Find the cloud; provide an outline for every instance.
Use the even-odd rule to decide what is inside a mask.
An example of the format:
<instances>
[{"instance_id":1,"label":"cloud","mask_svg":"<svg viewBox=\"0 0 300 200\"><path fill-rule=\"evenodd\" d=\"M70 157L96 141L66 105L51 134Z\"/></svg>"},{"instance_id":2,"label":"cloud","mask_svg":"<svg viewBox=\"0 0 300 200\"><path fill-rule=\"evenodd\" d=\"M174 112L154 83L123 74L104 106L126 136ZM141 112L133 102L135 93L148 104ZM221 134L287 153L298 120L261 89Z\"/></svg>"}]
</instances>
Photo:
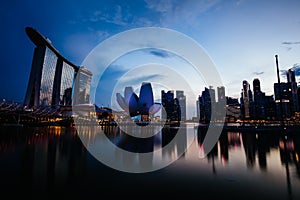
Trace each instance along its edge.
<instances>
[{"instance_id":1,"label":"cloud","mask_svg":"<svg viewBox=\"0 0 300 200\"><path fill-rule=\"evenodd\" d=\"M284 78L286 78L286 76L287 70L280 70L280 76Z\"/></svg>"},{"instance_id":2,"label":"cloud","mask_svg":"<svg viewBox=\"0 0 300 200\"><path fill-rule=\"evenodd\" d=\"M103 73L103 75L101 76L97 86L95 95L96 97L95 102L97 105L101 105L103 104L105 105L110 104L111 98L111 93L113 90L115 85L122 76L127 70L125 70L123 66L119 65L110 65Z\"/></svg>"},{"instance_id":3,"label":"cloud","mask_svg":"<svg viewBox=\"0 0 300 200\"><path fill-rule=\"evenodd\" d=\"M165 77L164 75L158 74L145 75L143 74L135 74L135 77L127 76L129 77L124 77L123 76L122 81L127 83L130 84L135 85L137 83L147 82L151 80L159 80Z\"/></svg>"},{"instance_id":4,"label":"cloud","mask_svg":"<svg viewBox=\"0 0 300 200\"><path fill-rule=\"evenodd\" d=\"M290 46L300 45L300 41L293 42L285 41L281 43L284 45L287 45L287 51L293 50L292 49L292 47Z\"/></svg>"},{"instance_id":5,"label":"cloud","mask_svg":"<svg viewBox=\"0 0 300 200\"><path fill-rule=\"evenodd\" d=\"M300 41L294 42L290 42L284 41L286 42L282 42L282 44L287 45L299 45L300 43Z\"/></svg>"},{"instance_id":6,"label":"cloud","mask_svg":"<svg viewBox=\"0 0 300 200\"><path fill-rule=\"evenodd\" d=\"M288 68L294 71L295 72L295 76L300 76L300 64L298 63L296 63L292 66L294 67ZM287 77L286 72L287 74L287 70L280 70L280 73L281 77L286 78Z\"/></svg>"},{"instance_id":7,"label":"cloud","mask_svg":"<svg viewBox=\"0 0 300 200\"><path fill-rule=\"evenodd\" d=\"M163 58L171 57L171 56L168 52L161 50L151 50L149 53L155 56L157 56Z\"/></svg>"},{"instance_id":8,"label":"cloud","mask_svg":"<svg viewBox=\"0 0 300 200\"><path fill-rule=\"evenodd\" d=\"M265 73L262 71L260 72L253 72L254 75L261 75Z\"/></svg>"},{"instance_id":9,"label":"cloud","mask_svg":"<svg viewBox=\"0 0 300 200\"><path fill-rule=\"evenodd\" d=\"M294 71L296 76L300 76L300 64L299 63L295 63L291 69Z\"/></svg>"},{"instance_id":10,"label":"cloud","mask_svg":"<svg viewBox=\"0 0 300 200\"><path fill-rule=\"evenodd\" d=\"M145 27L156 27L160 26L159 22L154 21L153 19L149 19L146 17L135 17L133 20L132 24L137 26L138 27L142 26Z\"/></svg>"},{"instance_id":11,"label":"cloud","mask_svg":"<svg viewBox=\"0 0 300 200\"><path fill-rule=\"evenodd\" d=\"M100 21L117 25L124 26L128 25L128 19L127 14L129 13L123 11L122 7L120 5L116 5L113 10L109 12L105 12L98 10L94 12L93 13L90 17L89 20L91 22L98 22ZM113 13L115 14L112 14Z\"/></svg>"},{"instance_id":12,"label":"cloud","mask_svg":"<svg viewBox=\"0 0 300 200\"><path fill-rule=\"evenodd\" d=\"M236 2L236 6L240 6L244 1L245 0L237 0Z\"/></svg>"},{"instance_id":13,"label":"cloud","mask_svg":"<svg viewBox=\"0 0 300 200\"><path fill-rule=\"evenodd\" d=\"M171 26L175 24L183 24L181 23L197 24L199 16L213 7L220 1L218 0L188 0L184 1L180 0L145 0L147 8L156 12L160 14L160 22L162 26Z\"/></svg>"}]
</instances>

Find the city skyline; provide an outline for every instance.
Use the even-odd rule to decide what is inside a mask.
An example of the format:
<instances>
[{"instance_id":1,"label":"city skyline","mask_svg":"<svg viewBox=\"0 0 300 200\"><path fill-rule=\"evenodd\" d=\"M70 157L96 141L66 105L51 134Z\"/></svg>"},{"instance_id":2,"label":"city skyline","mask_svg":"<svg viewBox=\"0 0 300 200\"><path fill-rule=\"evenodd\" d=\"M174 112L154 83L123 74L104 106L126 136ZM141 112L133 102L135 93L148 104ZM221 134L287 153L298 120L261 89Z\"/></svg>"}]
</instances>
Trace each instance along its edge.
<instances>
[{"instance_id":1,"label":"city skyline","mask_svg":"<svg viewBox=\"0 0 300 200\"><path fill-rule=\"evenodd\" d=\"M30 79L24 104L25 107L52 106L66 105L71 106L73 101L78 105L80 96L75 95L87 91L87 97L81 98L80 103L90 103L90 83L92 75L87 72L88 77L84 78L75 78L76 76L81 77L82 72L87 70L82 67L76 66L64 58L47 39L37 31L27 26L26 31L28 36L36 46L33 58ZM292 116L294 112L298 110L297 84L295 75L296 71L294 68L286 70L287 83L281 81L281 92L284 97L278 98L278 84L274 82L274 94L267 96L261 90L260 81L257 77L253 81L252 91L250 85L247 80L242 80L242 91L240 99L241 111L242 118L249 119L251 113L251 118L255 118L259 115L261 119L265 118L264 104L266 96L271 100L266 100L271 103L281 99L284 101L290 101L294 104L291 108L291 114L289 102L285 107L285 115ZM209 91L206 86L205 89L199 97L197 102L197 110L195 114L195 108L186 109L186 97L183 90L176 90L177 104L180 104L181 117L175 116L173 117L185 121L186 119L186 112L189 113L188 119L198 116L199 108L205 109L213 102L227 104L225 97L233 98L225 94L225 86L217 87L217 96L214 87L209 85ZM205 121L210 120L210 114L200 114ZM161 90L161 96L156 98L160 98L161 103L164 104L164 90ZM274 118L276 114L268 112L266 116ZM158 50L151 49L150 54L158 53ZM170 80L173 81L174 77L172 74L167 74L171 77ZM136 79L137 73L134 71L133 79ZM293 95L287 93L288 90L292 90ZM82 91L73 93L72 90L78 90ZM99 106L97 98L94 103ZM175 109L174 105L170 105L172 110ZM124 109L121 105L118 99L117 100L120 106ZM111 66L119 66L117 63ZM115 106L113 110L119 110ZM277 117L281 111L277 111ZM152 99L154 97L151 89ZM209 103L207 104L207 99L209 97ZM272 112L276 109L270 108ZM144 79L146 77L141 77L140 80ZM143 53L148 52L143 49ZM179 83L178 87L183 87ZM294 96L290 100L289 96ZM130 87L132 92L134 88ZM174 93L172 90L168 92ZM276 59L279 57L276 54ZM283 76L283 71L280 72ZM190 99L191 103L194 100ZM146 72L144 68L143 73ZM132 82L136 84L137 81ZM199 98L205 98L202 100ZM166 104L164 107L167 108Z\"/></svg>"},{"instance_id":2,"label":"city skyline","mask_svg":"<svg viewBox=\"0 0 300 200\"><path fill-rule=\"evenodd\" d=\"M174 99L174 91L170 90L166 93L162 89L160 97L156 95L156 99L160 98L161 104L166 108L167 116L163 116L163 113L160 114L162 119L177 119L177 121L185 121L188 112L188 119L192 119L197 116L200 121L209 121L223 118L217 114L212 120L210 112L214 111L211 108L213 104L217 104L217 112L225 108L225 105L230 106L234 109L241 108L240 118L245 119L280 119L281 113L286 117L294 116L295 112L299 112L299 107L298 98L300 89L298 89L296 79L296 71L293 67L286 71L287 82L274 83L274 94L267 96L261 89L260 81L257 77L253 80L252 91L251 84L246 80L242 80L242 90L240 98L240 102L238 106L234 103L233 107L227 99L231 96L226 95L224 86L217 87L217 95L213 86L205 87L205 89L198 98L196 109L191 108L187 109L186 98L184 94L184 90L176 90L176 99ZM90 95L90 88L92 73L81 67L75 65L63 57L48 40L36 30L26 26L26 32L28 36L36 46L33 57L30 77L24 102L24 108L34 108L49 106L58 108L61 106L69 106L83 103L88 104L93 103L99 106L97 98L95 102L91 102ZM128 112L129 99L131 102L131 109L130 116L132 117L141 113L148 119L148 114L152 115L158 111L158 107L151 111L150 107L153 103L155 97L152 91L151 83L143 82L140 92L143 100L140 103L134 91L133 87L125 87L124 98L120 96L120 93L116 93L116 100L111 100L113 110L118 111L120 107ZM138 74L136 70L133 70L134 74L130 76L133 79L137 79ZM279 110L279 104L280 98L283 102L283 110ZM170 82L174 81L174 75L168 73ZM137 80L146 79L144 74L146 69L142 68L143 76ZM151 49L151 54L157 53L157 50ZM115 107L114 101L118 102L119 108ZM166 87L168 85L162 84L157 88ZM131 99L131 94L135 94L136 99ZM136 80L129 80L129 82L136 84ZM147 110L141 109L148 104ZM276 63L279 55L275 55ZM108 87L104 84L101 84L104 88ZM111 66L119 66L117 63ZM143 53L148 52L143 49ZM156 69L156 71L161 71L161 69ZM178 86L183 87L180 83ZM148 89L145 90L146 84ZM113 91L117 91L114 87ZM190 99L191 103L194 100ZM154 75L147 75L151 77Z\"/></svg>"},{"instance_id":3,"label":"city skyline","mask_svg":"<svg viewBox=\"0 0 300 200\"><path fill-rule=\"evenodd\" d=\"M125 1L117 3L112 1L101 2L101 5L95 1L90 3L69 5L67 1L59 2L60 6L68 9L57 10L58 2L51 2L47 10L43 10L41 2L33 1L24 3L18 3L6 2L1 8L1 26L10 28L6 31L1 33L1 43L7 48L2 55L1 93L1 98L23 102L30 72L31 60L33 53L33 46L26 37L23 29L27 26L34 27L51 40L54 46L68 59L74 63L82 63L87 54L100 42L120 32L135 28L152 26L169 28L183 33L197 41L203 47L214 62L223 80L227 96L239 97L241 89L240 84L241 80L251 81L255 78L262 80L261 88L268 95L273 94L273 85L276 81L276 74L274 58L275 53L279 55L280 70L285 70L294 67L297 76L299 73L299 46L300 15L297 9L299 5L299 1L262 1L229 1L225 2L215 1L187 1L183 4L177 1ZM145 61L149 58L159 61L171 58L162 51L148 51ZM13 80L16 72L23 75L19 78ZM204 88L199 85L197 94ZM108 77L114 77L112 72ZM55 9L56 15L51 14ZM18 59L14 59L15 55L18 55Z\"/></svg>"},{"instance_id":4,"label":"city skyline","mask_svg":"<svg viewBox=\"0 0 300 200\"><path fill-rule=\"evenodd\" d=\"M220 199L300 199L300 0L121 0L100 0L81 1L61 0L3 1L0 7L0 42L2 48L0 82L0 188L3 197L34 199L66 197L77 199L90 197L132 199L152 198L168 199L172 197Z\"/></svg>"}]
</instances>

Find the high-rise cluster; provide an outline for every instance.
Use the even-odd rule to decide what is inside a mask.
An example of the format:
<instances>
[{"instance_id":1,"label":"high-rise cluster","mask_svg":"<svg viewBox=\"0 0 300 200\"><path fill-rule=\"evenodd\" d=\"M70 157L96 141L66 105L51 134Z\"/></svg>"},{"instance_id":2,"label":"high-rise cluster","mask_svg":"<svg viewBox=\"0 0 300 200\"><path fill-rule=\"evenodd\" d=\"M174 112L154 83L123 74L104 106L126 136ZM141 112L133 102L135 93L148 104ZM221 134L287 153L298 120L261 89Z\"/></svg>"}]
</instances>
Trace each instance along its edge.
<instances>
[{"instance_id":1,"label":"high-rise cluster","mask_svg":"<svg viewBox=\"0 0 300 200\"><path fill-rule=\"evenodd\" d=\"M269 96L265 94L265 93L261 91L260 82L261 81L257 78L256 77L253 81L253 94L249 83L245 80L244 79L242 87L243 86L241 94L240 102L241 114L241 118L244 119L253 119L260 120L267 119L271 120L272 119L274 120L276 115L275 112L275 104L274 100L273 95Z\"/></svg>"},{"instance_id":2,"label":"high-rise cluster","mask_svg":"<svg viewBox=\"0 0 300 200\"><path fill-rule=\"evenodd\" d=\"M162 112L162 119L164 119L168 121L182 121L186 120L186 96L184 95L184 91L176 91L176 98L174 95L174 91L170 90L171 91L166 92L163 90L161 91L162 105L164 109Z\"/></svg>"},{"instance_id":3,"label":"high-rise cluster","mask_svg":"<svg viewBox=\"0 0 300 200\"><path fill-rule=\"evenodd\" d=\"M300 93L297 88L297 84L295 76L295 72L291 69L289 69L286 74L287 78L287 82L275 83L274 86L275 99L276 105L276 109L277 117L278 119L285 118L289 118L295 116L296 113L299 112L299 100L298 96Z\"/></svg>"},{"instance_id":4,"label":"high-rise cluster","mask_svg":"<svg viewBox=\"0 0 300 200\"><path fill-rule=\"evenodd\" d=\"M225 95L225 87L223 86L217 88L217 102L216 99L216 93L212 86L209 86L209 88L205 87L205 88L201 95L199 95L197 102L197 108L198 114L197 116L200 122L207 123L211 121L223 121L225 120L223 115L225 114L226 99L227 99Z\"/></svg>"}]
</instances>

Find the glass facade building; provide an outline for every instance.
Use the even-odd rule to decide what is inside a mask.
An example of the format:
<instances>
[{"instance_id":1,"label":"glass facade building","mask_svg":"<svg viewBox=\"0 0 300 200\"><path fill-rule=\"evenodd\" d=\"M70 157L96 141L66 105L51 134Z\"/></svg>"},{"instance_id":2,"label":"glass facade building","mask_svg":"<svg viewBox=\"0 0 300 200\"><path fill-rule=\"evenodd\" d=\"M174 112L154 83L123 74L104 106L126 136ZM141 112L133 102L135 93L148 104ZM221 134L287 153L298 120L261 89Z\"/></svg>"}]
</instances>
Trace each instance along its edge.
<instances>
[{"instance_id":1,"label":"glass facade building","mask_svg":"<svg viewBox=\"0 0 300 200\"><path fill-rule=\"evenodd\" d=\"M83 67L76 66L61 55L52 45L49 40L33 29L27 26L26 31L27 35L36 46L34 52L29 80L26 94L24 102L24 105L30 108L35 107L48 107L71 106L74 98L75 103L90 103L90 88L92 73Z\"/></svg>"},{"instance_id":2,"label":"glass facade building","mask_svg":"<svg viewBox=\"0 0 300 200\"><path fill-rule=\"evenodd\" d=\"M46 46L44 61L42 69L41 82L40 91L40 95L39 100L40 98L40 102L39 104L43 106L48 106L52 105L52 98L54 82L55 71L58 57L48 48Z\"/></svg>"},{"instance_id":3,"label":"glass facade building","mask_svg":"<svg viewBox=\"0 0 300 200\"><path fill-rule=\"evenodd\" d=\"M75 73L75 69L71 66L65 62L63 62L61 77L60 94L60 105L72 105L71 96L70 92L72 93L73 84L74 84Z\"/></svg>"},{"instance_id":4,"label":"glass facade building","mask_svg":"<svg viewBox=\"0 0 300 200\"><path fill-rule=\"evenodd\" d=\"M83 67L81 67L77 73L77 75L75 85L74 100L74 104L86 104L90 102L90 89L91 79L92 75L90 71Z\"/></svg>"},{"instance_id":5,"label":"glass facade building","mask_svg":"<svg viewBox=\"0 0 300 200\"><path fill-rule=\"evenodd\" d=\"M184 91L178 90L176 92L176 98L178 99L181 111L181 120L184 121L186 120L186 96L184 95Z\"/></svg>"}]
</instances>

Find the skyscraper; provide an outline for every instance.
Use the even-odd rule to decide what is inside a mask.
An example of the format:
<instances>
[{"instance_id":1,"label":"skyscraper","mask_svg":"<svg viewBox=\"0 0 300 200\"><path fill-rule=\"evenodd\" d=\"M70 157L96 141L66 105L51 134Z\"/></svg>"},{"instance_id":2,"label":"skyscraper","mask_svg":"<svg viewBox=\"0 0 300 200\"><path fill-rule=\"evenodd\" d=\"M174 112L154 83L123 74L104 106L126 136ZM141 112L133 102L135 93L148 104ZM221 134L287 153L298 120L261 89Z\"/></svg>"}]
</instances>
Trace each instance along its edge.
<instances>
[{"instance_id":1,"label":"skyscraper","mask_svg":"<svg viewBox=\"0 0 300 200\"><path fill-rule=\"evenodd\" d=\"M280 83L280 86L278 83L274 83L274 89L276 108L277 118L279 119L289 117L293 115L291 112L291 108L292 104L291 105L292 93L291 84L289 83ZM281 103L282 109L282 114L281 111L280 106L280 102L283 102Z\"/></svg>"},{"instance_id":2,"label":"skyscraper","mask_svg":"<svg viewBox=\"0 0 300 200\"><path fill-rule=\"evenodd\" d=\"M291 111L294 116L294 113L299 111L299 102L297 92L297 84L295 76L295 74L294 70L290 69L287 72L287 80L291 87L291 94L292 92L291 101Z\"/></svg>"},{"instance_id":3,"label":"skyscraper","mask_svg":"<svg viewBox=\"0 0 300 200\"><path fill-rule=\"evenodd\" d=\"M259 79L257 78L256 77L253 81L253 86L254 98L254 100L256 95L257 95L261 92L260 83Z\"/></svg>"},{"instance_id":4,"label":"skyscraper","mask_svg":"<svg viewBox=\"0 0 300 200\"><path fill-rule=\"evenodd\" d=\"M216 112L218 120L225 120L224 116L223 116L226 111L226 104L225 87L223 86L219 86L221 87L217 87L218 98L218 102L216 104Z\"/></svg>"},{"instance_id":5,"label":"skyscraper","mask_svg":"<svg viewBox=\"0 0 300 200\"><path fill-rule=\"evenodd\" d=\"M265 119L265 92L264 94L261 90L260 84L260 80L257 78L256 77L253 81L253 85L254 99L254 107L253 118L256 119Z\"/></svg>"},{"instance_id":6,"label":"skyscraper","mask_svg":"<svg viewBox=\"0 0 300 200\"><path fill-rule=\"evenodd\" d=\"M165 112L162 112L162 119L164 119L168 121L181 121L181 111L179 102L177 98L174 98L174 91L169 91L166 93L163 89L161 92L162 105Z\"/></svg>"},{"instance_id":7,"label":"skyscraper","mask_svg":"<svg viewBox=\"0 0 300 200\"><path fill-rule=\"evenodd\" d=\"M226 103L225 88L224 86L219 86L221 87L217 87L218 98L218 102L224 102L224 106Z\"/></svg>"},{"instance_id":8,"label":"skyscraper","mask_svg":"<svg viewBox=\"0 0 300 200\"><path fill-rule=\"evenodd\" d=\"M76 66L61 55L55 48L50 41L33 28L27 27L26 30L27 35L36 46L34 52L29 80L25 98L24 105L29 107L48 106L57 107L61 105L72 105L72 93L70 96L70 92L77 94L84 94L82 103L89 103L90 83L92 73L82 67ZM75 79L78 80L75 84ZM80 91L76 91L77 88Z\"/></svg>"},{"instance_id":9,"label":"skyscraper","mask_svg":"<svg viewBox=\"0 0 300 200\"><path fill-rule=\"evenodd\" d=\"M249 93L250 87L249 83L245 80L243 82L242 97L243 112L242 113L244 114L244 118L250 118L250 113L249 106L250 108L249 97Z\"/></svg>"},{"instance_id":10,"label":"skyscraper","mask_svg":"<svg viewBox=\"0 0 300 200\"><path fill-rule=\"evenodd\" d=\"M184 121L186 120L186 96L184 95L184 91L181 91L177 90L176 93L176 97L178 100L180 106L181 112L181 120Z\"/></svg>"},{"instance_id":11,"label":"skyscraper","mask_svg":"<svg viewBox=\"0 0 300 200\"><path fill-rule=\"evenodd\" d=\"M209 89L205 87L204 91L202 91L201 97L200 95L198 99L200 111L200 122L208 123L212 120L216 120L215 119L211 119L212 114L212 110L215 110L211 107L215 106L216 102L215 97L215 90L210 85Z\"/></svg>"},{"instance_id":12,"label":"skyscraper","mask_svg":"<svg viewBox=\"0 0 300 200\"><path fill-rule=\"evenodd\" d=\"M73 99L74 99L74 103L72 104L86 104L90 102L90 88L92 73L85 68L84 67L80 67L78 73L77 71L77 76L74 89L75 91Z\"/></svg>"},{"instance_id":13,"label":"skyscraper","mask_svg":"<svg viewBox=\"0 0 300 200\"><path fill-rule=\"evenodd\" d=\"M252 91L250 89L250 83L249 85L248 81L244 80L243 83L243 87L241 95L241 111L244 118L245 119L249 119L251 115L252 113L253 115L252 109L253 99L252 95Z\"/></svg>"}]
</instances>

